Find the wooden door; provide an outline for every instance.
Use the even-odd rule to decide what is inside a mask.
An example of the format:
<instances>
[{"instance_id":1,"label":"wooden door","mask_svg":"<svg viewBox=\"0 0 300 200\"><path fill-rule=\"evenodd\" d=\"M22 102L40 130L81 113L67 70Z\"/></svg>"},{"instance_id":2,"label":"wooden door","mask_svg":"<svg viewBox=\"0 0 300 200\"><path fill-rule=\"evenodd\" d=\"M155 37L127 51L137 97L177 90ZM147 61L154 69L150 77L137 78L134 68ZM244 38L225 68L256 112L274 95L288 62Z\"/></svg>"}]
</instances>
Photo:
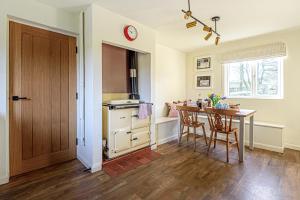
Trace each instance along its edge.
<instances>
[{"instance_id":1,"label":"wooden door","mask_svg":"<svg viewBox=\"0 0 300 200\"><path fill-rule=\"evenodd\" d=\"M10 175L13 176L44 167L57 163L69 160L76 158L76 38L36 28L14 22L10 22Z\"/></svg>"}]
</instances>

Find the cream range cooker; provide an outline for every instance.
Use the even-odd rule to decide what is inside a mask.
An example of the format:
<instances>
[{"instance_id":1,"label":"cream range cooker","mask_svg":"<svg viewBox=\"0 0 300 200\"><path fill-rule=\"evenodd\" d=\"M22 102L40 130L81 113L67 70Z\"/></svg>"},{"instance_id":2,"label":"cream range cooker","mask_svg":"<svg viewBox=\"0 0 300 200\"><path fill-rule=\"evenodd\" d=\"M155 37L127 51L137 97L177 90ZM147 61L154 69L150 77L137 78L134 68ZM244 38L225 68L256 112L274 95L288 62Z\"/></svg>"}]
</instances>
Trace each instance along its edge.
<instances>
[{"instance_id":1,"label":"cream range cooker","mask_svg":"<svg viewBox=\"0 0 300 200\"><path fill-rule=\"evenodd\" d=\"M139 100L113 100L115 101L110 101L103 104L103 138L106 142L104 149L104 153L108 159L111 159L145 147L150 146L150 131L151 115L145 119L139 119L138 115L138 111L140 102Z\"/></svg>"}]
</instances>

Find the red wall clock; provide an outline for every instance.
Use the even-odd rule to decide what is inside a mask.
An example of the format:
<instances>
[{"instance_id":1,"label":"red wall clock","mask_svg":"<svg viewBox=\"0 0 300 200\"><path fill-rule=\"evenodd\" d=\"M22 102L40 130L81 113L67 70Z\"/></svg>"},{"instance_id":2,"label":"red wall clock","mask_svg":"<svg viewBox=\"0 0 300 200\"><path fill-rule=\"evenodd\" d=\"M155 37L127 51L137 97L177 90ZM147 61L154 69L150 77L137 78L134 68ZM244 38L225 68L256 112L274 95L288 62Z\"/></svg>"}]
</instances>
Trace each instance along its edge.
<instances>
[{"instance_id":1,"label":"red wall clock","mask_svg":"<svg viewBox=\"0 0 300 200\"><path fill-rule=\"evenodd\" d=\"M132 41L133 41L137 38L138 34L137 30L134 26L130 25L128 25L124 27L124 35L127 40Z\"/></svg>"}]
</instances>

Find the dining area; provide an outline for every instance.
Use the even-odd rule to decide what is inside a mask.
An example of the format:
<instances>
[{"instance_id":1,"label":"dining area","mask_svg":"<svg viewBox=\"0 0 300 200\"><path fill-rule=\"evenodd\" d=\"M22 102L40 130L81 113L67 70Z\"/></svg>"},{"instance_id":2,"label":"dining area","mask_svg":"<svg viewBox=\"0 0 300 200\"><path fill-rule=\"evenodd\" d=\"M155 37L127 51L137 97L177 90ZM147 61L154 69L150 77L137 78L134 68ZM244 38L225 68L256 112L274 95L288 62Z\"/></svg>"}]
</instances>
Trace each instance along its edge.
<instances>
[{"instance_id":1,"label":"dining area","mask_svg":"<svg viewBox=\"0 0 300 200\"><path fill-rule=\"evenodd\" d=\"M192 102L191 100L176 104L176 109L178 113L179 119L178 145L181 145L184 141L183 137L185 137L187 143L192 140L194 151L196 151L199 140L204 141L205 146L208 155L213 154L212 149L216 149L217 142L221 142L225 144L226 152L226 162L229 163L229 152L235 150L238 154L238 161L243 163L245 155L245 148L246 120L249 124L248 129L249 137L249 141L248 145L250 150L254 150L254 116L257 110L246 109L240 108L239 105L231 105L224 101L226 99L215 94L211 94L208 98L203 101Z\"/></svg>"}]
</instances>

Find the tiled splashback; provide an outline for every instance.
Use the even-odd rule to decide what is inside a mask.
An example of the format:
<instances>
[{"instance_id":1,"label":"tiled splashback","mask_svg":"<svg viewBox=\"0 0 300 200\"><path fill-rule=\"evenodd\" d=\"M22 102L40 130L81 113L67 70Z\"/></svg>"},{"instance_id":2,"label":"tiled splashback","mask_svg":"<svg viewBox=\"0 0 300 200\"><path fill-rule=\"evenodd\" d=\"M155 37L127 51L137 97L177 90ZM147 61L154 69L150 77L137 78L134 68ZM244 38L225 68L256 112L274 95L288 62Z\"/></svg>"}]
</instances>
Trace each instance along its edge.
<instances>
[{"instance_id":1,"label":"tiled splashback","mask_svg":"<svg viewBox=\"0 0 300 200\"><path fill-rule=\"evenodd\" d=\"M129 94L127 93L103 93L103 97L102 98L103 102L105 102L111 100L124 100L129 98Z\"/></svg>"}]
</instances>

